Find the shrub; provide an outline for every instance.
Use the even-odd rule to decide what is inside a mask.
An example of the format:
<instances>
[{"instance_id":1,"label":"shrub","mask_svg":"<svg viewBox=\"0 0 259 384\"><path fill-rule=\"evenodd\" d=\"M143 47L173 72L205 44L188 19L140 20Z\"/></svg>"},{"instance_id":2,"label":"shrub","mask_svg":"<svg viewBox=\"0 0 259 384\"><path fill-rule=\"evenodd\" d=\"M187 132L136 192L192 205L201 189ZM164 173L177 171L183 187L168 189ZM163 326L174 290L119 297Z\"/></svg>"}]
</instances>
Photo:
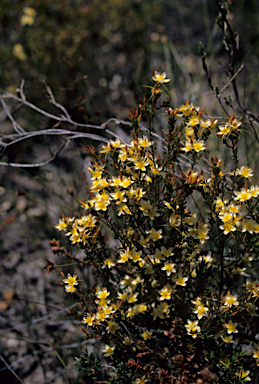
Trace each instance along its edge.
<instances>
[{"instance_id":1,"label":"shrub","mask_svg":"<svg viewBox=\"0 0 259 384\"><path fill-rule=\"evenodd\" d=\"M86 338L95 340L103 351L103 357L83 353L78 359L78 365L94 382L121 383L242 383L255 377L259 361L258 326L255 319L258 315L257 299L259 295L259 283L256 279L259 249L259 214L258 205L259 187L253 184L253 170L247 165L239 163L238 145L242 129L242 121L233 115L227 121L211 119L203 109L187 102L178 108L171 108L168 102L159 100L166 90L166 73L154 72L150 98L140 98L138 109L130 111L132 138L128 144L119 139L112 140L97 150L92 147L85 148L92 158L90 199L81 203L84 214L70 218L63 215L56 227L66 233L72 245L84 251L84 257L78 261L85 268L91 268L95 284L86 288L75 273L66 276L62 273L65 291L82 305L81 318ZM207 143L210 137L226 148L232 161L231 169L227 170L222 160L208 150ZM159 135L155 132L155 115L166 115L168 129ZM143 119L146 123L147 129L139 125Z\"/></svg>"}]
</instances>

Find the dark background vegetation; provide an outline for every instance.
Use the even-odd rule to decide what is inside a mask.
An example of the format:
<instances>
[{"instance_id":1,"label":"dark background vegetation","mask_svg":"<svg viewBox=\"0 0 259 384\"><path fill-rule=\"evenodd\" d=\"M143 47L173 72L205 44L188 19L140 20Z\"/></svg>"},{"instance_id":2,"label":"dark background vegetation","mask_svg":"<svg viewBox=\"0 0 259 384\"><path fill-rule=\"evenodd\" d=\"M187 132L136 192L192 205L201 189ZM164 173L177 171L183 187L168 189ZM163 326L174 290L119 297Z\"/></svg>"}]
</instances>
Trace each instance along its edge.
<instances>
[{"instance_id":1,"label":"dark background vegetation","mask_svg":"<svg viewBox=\"0 0 259 384\"><path fill-rule=\"evenodd\" d=\"M74 121L99 125L113 116L127 121L129 107L136 108L139 96L148 91L153 70L165 71L171 80L168 86L172 105L177 106L189 100L195 104L203 106L210 116L227 117L208 85L199 54L198 45L201 40L207 54L206 58L213 84L221 89L229 80L228 64L229 56L222 39L222 32L215 20L218 14L217 6L214 0L142 0L73 0L38 0L30 1L0 0L0 93L15 93L22 79L25 79L24 93L30 102L58 115L60 111L50 104L46 95L44 82L50 86L58 102L65 106ZM67 382L67 373L48 343L56 349L67 365L74 384L88 382L76 371L74 356L78 356L86 346L83 334L80 330L80 318L67 316L65 309L74 301L66 298L63 287L57 283L63 281L57 273L46 275L42 269L46 264L45 258L59 264L66 264L67 260L52 254L49 240L56 237L66 244L54 227L62 213L73 216L79 208L78 200L85 200L87 196L87 168L89 161L81 144L90 144L87 140L77 140L68 144L52 163L40 168L13 168L0 165L0 242L1 256L0 303L0 353L24 381L31 384L52 383L62 384ZM259 19L258 2L254 0L235 0L231 6L228 19L234 31L239 33L239 49L235 64L235 71L245 62L244 70L236 77L242 104L257 116L259 112ZM1 157L1 162L34 163L51 156L63 139L41 136L40 138L27 140L9 148ZM25 130L38 130L52 127L55 123L19 104L9 104L14 117ZM242 144L241 163L257 169L258 159L258 143L248 126ZM21 19L24 15L24 7L32 7L36 12L33 24L22 26ZM5 111L0 110L1 124L0 135L12 133L12 128ZM15 383L20 382L7 370L0 370L0 382ZM222 98L232 96L232 105L238 118L242 113L236 103L232 88L228 86ZM62 268L65 272L74 270L72 266ZM226 106L228 113L233 114L232 106ZM257 175L253 184L259 183ZM81 278L87 278L81 270ZM18 45L20 53L15 53Z\"/></svg>"}]
</instances>

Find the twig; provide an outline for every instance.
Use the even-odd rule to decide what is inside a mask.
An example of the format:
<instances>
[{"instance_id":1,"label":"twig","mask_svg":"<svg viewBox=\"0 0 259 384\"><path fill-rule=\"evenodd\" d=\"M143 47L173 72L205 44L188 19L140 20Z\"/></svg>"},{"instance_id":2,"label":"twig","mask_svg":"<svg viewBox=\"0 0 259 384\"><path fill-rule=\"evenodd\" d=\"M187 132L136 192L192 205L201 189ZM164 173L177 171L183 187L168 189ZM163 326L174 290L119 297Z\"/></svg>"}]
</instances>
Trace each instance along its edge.
<instances>
[{"instance_id":1,"label":"twig","mask_svg":"<svg viewBox=\"0 0 259 384\"><path fill-rule=\"evenodd\" d=\"M88 124L78 123L72 120L68 114L69 117L63 116L57 116L45 111L31 103L19 97L8 93L4 95L0 95L0 99L5 99L14 100L19 102L27 106L45 116L57 121L69 123L69 124L81 127L99 129L103 129L102 127L94 125Z\"/></svg>"},{"instance_id":2,"label":"twig","mask_svg":"<svg viewBox=\"0 0 259 384\"><path fill-rule=\"evenodd\" d=\"M51 89L44 81L44 84L46 88L47 93L49 97L49 101L55 106L63 111L67 119L70 119L70 116L65 108L60 104L56 102L55 98Z\"/></svg>"},{"instance_id":3,"label":"twig","mask_svg":"<svg viewBox=\"0 0 259 384\"><path fill-rule=\"evenodd\" d=\"M4 363L6 367L16 378L21 384L25 384L24 383L13 370L10 366L0 354L0 360Z\"/></svg>"},{"instance_id":4,"label":"twig","mask_svg":"<svg viewBox=\"0 0 259 384\"><path fill-rule=\"evenodd\" d=\"M1 99L1 103L8 117L11 121L14 129L17 133L25 133L25 131L15 120L11 114L5 102L1 96L0 101Z\"/></svg>"},{"instance_id":5,"label":"twig","mask_svg":"<svg viewBox=\"0 0 259 384\"><path fill-rule=\"evenodd\" d=\"M43 161L43 162L31 164L13 163L0 162L0 165L7 166L22 168L33 168L42 166L48 164L56 158L63 148L67 145L70 140L81 137L89 137L96 140L103 141L107 141L108 143L108 140L100 137L101 138L97 139L98 135L86 134L77 134L70 137L72 138L67 138L60 148L55 152L53 156L47 160ZM40 132L34 132L33 131L34 135L27 135L26 138L34 136L38 133L40 134ZM17 142L24 139L19 139L15 141L11 143L9 143L9 145L14 144L14 142ZM95 138L91 137L95 135ZM53 134L52 132L48 134ZM69 132L71 133L69 134L73 133L75 132ZM1 140L0 143L1 145Z\"/></svg>"},{"instance_id":6,"label":"twig","mask_svg":"<svg viewBox=\"0 0 259 384\"><path fill-rule=\"evenodd\" d=\"M24 89L25 81L23 78L21 82L20 88L16 89L17 93L20 93L22 99L25 100L26 100L25 94L24 93Z\"/></svg>"},{"instance_id":7,"label":"twig","mask_svg":"<svg viewBox=\"0 0 259 384\"><path fill-rule=\"evenodd\" d=\"M220 90L220 94L228 87L238 74L242 71L244 67L244 62L237 71L231 78L227 84Z\"/></svg>"},{"instance_id":8,"label":"twig","mask_svg":"<svg viewBox=\"0 0 259 384\"><path fill-rule=\"evenodd\" d=\"M13 167L26 168L34 168L43 166L53 161L69 142L71 140L79 138L87 138L96 141L105 142L109 142L108 138L91 133L87 133L77 132L66 129L56 128L56 126L62 123L67 123L76 127L81 127L102 130L107 134L118 139L122 139L118 135L107 128L108 124L113 121L116 125L121 124L131 126L131 122L119 120L115 118L108 119L107 121L100 126L89 124L78 123L72 120L67 111L61 104L57 103L53 94L49 86L45 85L47 92L49 101L63 112L63 116L57 116L42 109L27 101L23 92L24 82L23 80L18 91L21 97L10 94L0 95L0 99L4 109L9 119L11 120L15 134L3 135L0 139L0 155L2 155L7 148L23 140L26 140L38 136L47 135L68 136L65 141L55 152L53 156L46 160L32 164L16 163L0 162L0 165ZM34 110L42 115L58 122L53 128L30 132L26 132L14 119L5 101L6 99L13 100ZM165 142L163 138L153 132L153 136ZM148 130L144 127L139 127L143 132Z\"/></svg>"}]
</instances>

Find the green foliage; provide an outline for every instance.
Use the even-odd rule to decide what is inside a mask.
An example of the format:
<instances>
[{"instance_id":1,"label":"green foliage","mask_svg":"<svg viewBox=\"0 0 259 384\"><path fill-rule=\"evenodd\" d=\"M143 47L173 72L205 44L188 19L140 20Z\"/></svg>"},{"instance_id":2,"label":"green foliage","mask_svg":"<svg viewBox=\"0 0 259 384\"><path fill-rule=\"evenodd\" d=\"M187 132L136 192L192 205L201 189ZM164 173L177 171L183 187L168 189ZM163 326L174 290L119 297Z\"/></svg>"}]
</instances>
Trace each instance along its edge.
<instances>
[{"instance_id":1,"label":"green foliage","mask_svg":"<svg viewBox=\"0 0 259 384\"><path fill-rule=\"evenodd\" d=\"M246 353L240 349L235 351L230 351L230 354L226 356L225 360L220 361L221 367L221 373L219 376L219 382L222 383L227 383L240 384L245 382L246 381L249 374L249 371L245 372L242 368L242 366L241 361L246 357Z\"/></svg>"},{"instance_id":2,"label":"green foliage","mask_svg":"<svg viewBox=\"0 0 259 384\"><path fill-rule=\"evenodd\" d=\"M77 358L78 364L77 362L78 369L85 371L86 371L87 375L87 377L92 379L92 383L95 380L101 381L104 380L103 374L101 372L101 364L97 357L92 353L89 356L88 352L83 352L79 358Z\"/></svg>"}]
</instances>

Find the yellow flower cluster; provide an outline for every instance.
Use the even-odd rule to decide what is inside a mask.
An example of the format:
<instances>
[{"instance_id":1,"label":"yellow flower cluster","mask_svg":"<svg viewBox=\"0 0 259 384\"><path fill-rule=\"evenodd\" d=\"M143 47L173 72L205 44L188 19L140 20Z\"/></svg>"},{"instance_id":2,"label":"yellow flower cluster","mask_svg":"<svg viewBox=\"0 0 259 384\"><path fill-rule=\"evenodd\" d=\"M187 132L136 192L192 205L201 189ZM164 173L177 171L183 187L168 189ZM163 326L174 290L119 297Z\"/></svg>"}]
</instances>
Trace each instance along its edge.
<instances>
[{"instance_id":1,"label":"yellow flower cluster","mask_svg":"<svg viewBox=\"0 0 259 384\"><path fill-rule=\"evenodd\" d=\"M80 243L81 241L83 245L88 244L88 239L93 236L97 220L97 218L91 214L80 217L79 219L71 218L63 218L59 220L59 224L55 226L58 230L64 230L69 238L72 244Z\"/></svg>"},{"instance_id":2,"label":"yellow flower cluster","mask_svg":"<svg viewBox=\"0 0 259 384\"><path fill-rule=\"evenodd\" d=\"M222 174L222 161L211 157L211 174L207 180L198 165L199 158L206 157L205 142L217 125L218 121L209 119L203 110L187 102L176 110L167 108L167 116L170 128L167 151L164 147L158 155L151 129L148 136L140 136L140 127L135 127L131 141L127 144L118 139L111 140L98 151L92 150L93 161L88 169L91 177L90 198L81 204L85 215L72 218L63 217L55 227L65 232L71 242L85 251L84 263L96 268L98 283L88 295L83 307L82 320L93 335L103 335L106 346L103 351L105 357L117 356L123 349L125 356L138 350L142 353L150 353L151 343L157 343L153 350L160 350L166 335L173 340L177 335L177 330L170 331L169 321L182 319L181 336L194 343L200 338L209 351L211 342L214 349L221 352L221 348L234 348L247 324L247 320L258 316L257 300L259 296L259 284L251 273L258 249L259 217L257 206L259 194L258 185L247 185L253 176L253 170L247 166L235 167L234 171ZM232 116L228 122L219 126L216 138L221 144L233 149L242 123ZM64 281L67 292L74 292L78 277L69 275ZM153 80L157 88L168 82L165 73L154 72ZM206 205L206 209L197 209L192 199L194 190ZM249 371L241 370L235 374L248 381ZM255 343L253 357L259 365L259 347ZM135 382L146 382L145 376L140 374ZM180 129L174 125L177 119L183 120ZM140 122L139 114L134 112L135 124ZM183 152L188 153L189 163L179 161L187 157ZM220 364L211 360L210 364L216 369ZM172 354L174 350L170 340L168 349ZM239 283L246 277L246 284ZM143 104L141 113L146 110Z\"/></svg>"},{"instance_id":3,"label":"yellow flower cluster","mask_svg":"<svg viewBox=\"0 0 259 384\"><path fill-rule=\"evenodd\" d=\"M68 272L67 278L65 279L63 279L63 281L66 285L65 286L65 291L69 293L72 293L76 291L76 289L75 285L78 285L77 276L75 273L72 277Z\"/></svg>"},{"instance_id":4,"label":"yellow flower cluster","mask_svg":"<svg viewBox=\"0 0 259 384\"><path fill-rule=\"evenodd\" d=\"M223 125L221 125L219 126L219 130L217 133L217 135L223 138L224 138L231 134L231 133L235 135L237 137L239 133L241 126L242 122L237 120L235 117L230 117L229 121Z\"/></svg>"},{"instance_id":5,"label":"yellow flower cluster","mask_svg":"<svg viewBox=\"0 0 259 384\"><path fill-rule=\"evenodd\" d=\"M205 150L204 140L199 139L204 129L209 130L213 129L217 123L217 121L208 119L203 117L203 113L199 108L194 106L187 101L186 105L181 106L178 110L178 116L186 121L185 134L185 140L186 138L185 145L180 149L186 153L192 151L197 153Z\"/></svg>"},{"instance_id":6,"label":"yellow flower cluster","mask_svg":"<svg viewBox=\"0 0 259 384\"><path fill-rule=\"evenodd\" d=\"M23 16L22 16L20 21L23 26L27 25L31 26L30 25L34 24L36 14L36 10L34 8L30 7L24 7L23 12L24 12Z\"/></svg>"},{"instance_id":7,"label":"yellow flower cluster","mask_svg":"<svg viewBox=\"0 0 259 384\"><path fill-rule=\"evenodd\" d=\"M247 213L244 213L244 203L251 199L259 197L259 186L251 186L251 189L243 188L239 191L234 191L235 196L231 202L227 200L222 201L219 197L214 203L215 205L215 210L219 216L222 223L219 228L223 230L225 235L229 234L228 233L236 231L237 227L240 227L242 232L259 233L259 225L254 219L246 217ZM241 209L243 210L241 214Z\"/></svg>"}]
</instances>

